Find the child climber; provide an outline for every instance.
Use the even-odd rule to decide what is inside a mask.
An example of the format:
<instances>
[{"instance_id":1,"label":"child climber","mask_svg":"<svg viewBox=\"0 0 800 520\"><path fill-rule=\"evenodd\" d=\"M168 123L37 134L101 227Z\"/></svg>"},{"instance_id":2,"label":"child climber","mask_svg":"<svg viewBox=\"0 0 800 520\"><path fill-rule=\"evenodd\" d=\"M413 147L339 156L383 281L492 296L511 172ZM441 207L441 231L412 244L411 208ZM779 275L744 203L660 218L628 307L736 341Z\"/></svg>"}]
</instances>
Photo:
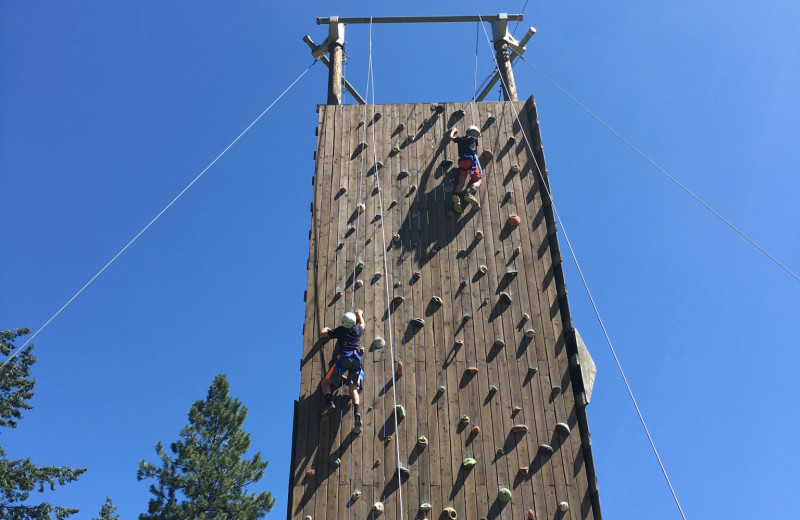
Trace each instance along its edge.
<instances>
[{"instance_id":1,"label":"child climber","mask_svg":"<svg viewBox=\"0 0 800 520\"><path fill-rule=\"evenodd\" d=\"M459 171L458 182L453 199L455 212L461 213L463 209L462 199L477 209L480 209L480 204L476 195L476 190L480 187L482 180L482 170L478 159L477 150L478 137L482 136L478 126L471 125L467 128L466 135L462 137L455 137L457 133L457 128L451 128L449 138L457 144L459 157L458 162Z\"/></svg>"},{"instance_id":2,"label":"child climber","mask_svg":"<svg viewBox=\"0 0 800 520\"><path fill-rule=\"evenodd\" d=\"M325 407L322 413L326 414L336 408L332 398L332 387L337 386L344 381L348 383L350 395L353 401L355 425L353 430L360 434L362 427L362 418L359 407L359 397L358 390L363 388L362 352L360 338L364 331L364 319L362 310L358 309L354 312L346 312L342 318L341 326L331 329L326 327L321 330L320 335L323 339L331 338L336 339L336 355L335 362L323 378L321 385L326 401Z\"/></svg>"}]
</instances>

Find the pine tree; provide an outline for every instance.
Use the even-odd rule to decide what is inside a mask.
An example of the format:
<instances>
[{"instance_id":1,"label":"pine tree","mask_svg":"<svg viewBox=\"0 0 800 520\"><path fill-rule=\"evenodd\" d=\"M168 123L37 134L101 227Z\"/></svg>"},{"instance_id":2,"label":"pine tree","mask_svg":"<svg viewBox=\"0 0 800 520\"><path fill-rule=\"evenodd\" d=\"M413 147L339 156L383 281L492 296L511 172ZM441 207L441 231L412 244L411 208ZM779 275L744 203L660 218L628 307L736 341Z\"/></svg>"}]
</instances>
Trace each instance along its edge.
<instances>
[{"instance_id":1,"label":"pine tree","mask_svg":"<svg viewBox=\"0 0 800 520\"><path fill-rule=\"evenodd\" d=\"M77 479L87 469L62 466L36 466L28 459L10 460L0 444L0 518L7 520L50 520L54 514L56 519L63 519L77 512L77 509L55 506L45 502L35 505L25 504L33 490L43 492L46 487L52 490L58 485L63 485ZM31 368L37 361L32 353L33 344L26 347L0 369L0 427L16 428L25 411L32 408L28 401L34 396L35 379L31 379ZM18 329L14 331L0 331L0 353L4 358L10 356L16 338L29 333L29 329Z\"/></svg>"},{"instance_id":2,"label":"pine tree","mask_svg":"<svg viewBox=\"0 0 800 520\"><path fill-rule=\"evenodd\" d=\"M159 441L155 448L160 460L160 465L142 460L137 475L138 480L155 479L156 483L150 485L152 497L149 502L148 513L139 515L139 520L252 520L263 517L273 508L275 501L270 492L250 493L247 488L261 479L268 464L257 452L252 459L243 459L250 446L250 436L241 429L248 410L239 400L229 396L229 385L224 374L215 377L205 400L195 401L189 412L189 424L180 431L180 440L171 444L168 453Z\"/></svg>"},{"instance_id":3,"label":"pine tree","mask_svg":"<svg viewBox=\"0 0 800 520\"><path fill-rule=\"evenodd\" d=\"M98 518L94 518L91 520L118 520L119 516L116 512L118 508L114 506L112 501L110 497L107 497L105 504L101 507L100 511L100 515Z\"/></svg>"}]
</instances>

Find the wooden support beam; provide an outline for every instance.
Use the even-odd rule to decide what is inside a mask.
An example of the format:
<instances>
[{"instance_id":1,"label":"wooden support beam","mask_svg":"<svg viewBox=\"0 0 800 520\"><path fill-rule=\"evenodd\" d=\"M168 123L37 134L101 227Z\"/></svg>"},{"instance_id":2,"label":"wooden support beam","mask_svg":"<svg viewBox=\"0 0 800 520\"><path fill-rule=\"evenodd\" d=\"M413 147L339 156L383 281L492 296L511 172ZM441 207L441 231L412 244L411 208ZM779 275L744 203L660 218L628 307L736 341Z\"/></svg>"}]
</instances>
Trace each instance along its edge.
<instances>
[{"instance_id":1,"label":"wooden support beam","mask_svg":"<svg viewBox=\"0 0 800 520\"><path fill-rule=\"evenodd\" d=\"M329 44L330 61L328 81L328 92L327 105L338 105L342 104L342 66L343 46L335 41Z\"/></svg>"},{"instance_id":2,"label":"wooden support beam","mask_svg":"<svg viewBox=\"0 0 800 520\"><path fill-rule=\"evenodd\" d=\"M501 40L495 43L496 55L496 59L502 80L502 86L503 96L505 101L516 101L518 100L516 87L508 47L508 42Z\"/></svg>"}]
</instances>

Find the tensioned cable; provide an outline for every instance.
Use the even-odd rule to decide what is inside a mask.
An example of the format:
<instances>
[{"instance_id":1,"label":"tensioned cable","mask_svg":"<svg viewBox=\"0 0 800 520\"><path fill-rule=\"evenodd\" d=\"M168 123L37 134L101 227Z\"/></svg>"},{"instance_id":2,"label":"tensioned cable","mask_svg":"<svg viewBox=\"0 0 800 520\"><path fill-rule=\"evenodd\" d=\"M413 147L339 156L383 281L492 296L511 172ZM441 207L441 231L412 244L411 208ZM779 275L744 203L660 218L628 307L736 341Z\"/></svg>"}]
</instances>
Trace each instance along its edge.
<instances>
[{"instance_id":1,"label":"tensioned cable","mask_svg":"<svg viewBox=\"0 0 800 520\"><path fill-rule=\"evenodd\" d=\"M530 0L526 0L520 15L524 15L525 10L528 4L528 1ZM512 32L512 36L518 27L521 20L522 19L518 20L517 21Z\"/></svg>"},{"instance_id":2,"label":"tensioned cable","mask_svg":"<svg viewBox=\"0 0 800 520\"><path fill-rule=\"evenodd\" d=\"M570 252L601 328L614 358L631 400L653 451L681 516L685 520L685 516L675 491L669 478L665 467L661 459L637 402L619 361L609 335L602 320L597 306L589 289L588 284L579 263L560 216L557 211L552 195L536 158L527 135L524 131L523 136L537 170L541 183L547 194L555 216L560 226ZM484 26L483 29L488 43L491 47L491 42ZM501 74L500 78L503 83L503 88L508 92L508 88ZM520 128L524 128L517 113L516 118ZM499 62L497 65L499 70Z\"/></svg>"},{"instance_id":3,"label":"tensioned cable","mask_svg":"<svg viewBox=\"0 0 800 520\"><path fill-rule=\"evenodd\" d=\"M394 367L395 361L393 339L393 313L389 312L388 322L389 338L389 344L392 367L392 387L394 427L396 438L395 443L397 464L398 494L398 501L400 512L400 520L404 518L403 511L401 467L399 429L397 413L396 384L396 371ZM386 256L386 234L384 222L384 212L380 187L380 177L376 171L374 175L375 179L375 185L379 193L378 200L381 219L382 256L384 267L384 273L383 277L386 294L387 310L391 304L388 275L389 271ZM374 70L372 64L372 21L371 19L369 35L369 80L372 84L372 109L374 121L375 107ZM378 162L375 148L376 139L375 134L375 125L372 124L372 145L373 163Z\"/></svg>"},{"instance_id":4,"label":"tensioned cable","mask_svg":"<svg viewBox=\"0 0 800 520\"><path fill-rule=\"evenodd\" d=\"M791 270L742 231L679 181L615 130L609 125L561 87L550 78L531 63L526 60L524 56L518 55L521 59L535 70L539 74L599 123L612 133L620 140L658 170L676 185L693 198L748 242L760 251L799 282L800 282L800 277Z\"/></svg>"},{"instance_id":5,"label":"tensioned cable","mask_svg":"<svg viewBox=\"0 0 800 520\"><path fill-rule=\"evenodd\" d=\"M149 228L153 224L190 188L233 146L309 71L318 60L316 60L306 69L250 124L210 163L171 201L109 261L55 313L14 353L0 366L0 371L53 320L68 306L91 284Z\"/></svg>"}]
</instances>

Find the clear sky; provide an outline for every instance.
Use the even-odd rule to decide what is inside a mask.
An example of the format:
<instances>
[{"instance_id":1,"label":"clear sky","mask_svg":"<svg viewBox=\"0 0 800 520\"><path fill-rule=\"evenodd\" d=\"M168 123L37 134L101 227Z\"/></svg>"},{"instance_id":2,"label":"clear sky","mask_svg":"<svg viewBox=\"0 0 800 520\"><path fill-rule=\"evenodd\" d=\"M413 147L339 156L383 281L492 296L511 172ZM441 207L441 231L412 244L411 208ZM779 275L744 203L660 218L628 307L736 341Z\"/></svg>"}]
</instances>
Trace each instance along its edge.
<instances>
[{"instance_id":1,"label":"clear sky","mask_svg":"<svg viewBox=\"0 0 800 520\"><path fill-rule=\"evenodd\" d=\"M89 467L80 480L45 496L51 502L82 508L79 518L91 518L109 495L127 520L146 510L148 485L134 480L139 460L155 460L154 444L176 440L192 401L203 398L216 373L227 373L233 393L250 409L245 428L270 465L262 485L279 500L271 518L285 517L293 400L298 396L315 127L315 105L326 101L327 70L319 62L279 103L36 338L36 397L19 428L0 437L9 455L43 464ZM321 2L117 2L0 0L0 234L4 244L0 270L0 328L40 327L236 137L313 61L302 38L306 33L319 43L327 36L315 17L519 13L525 2L388 2L350 1L343 9ZM520 97L536 96L546 157L556 204L609 334L688 518L795 518L800 507L800 417L796 368L800 363L800 283L735 233L594 120L521 60L514 68ZM800 270L800 95L800 4L789 0L622 2L529 2L516 36L537 27L525 57L797 274ZM588 412L604 517L674 519L679 516L574 267L566 272L574 319L600 370ZM477 24L374 26L372 38L376 103L467 101L473 93ZM370 42L369 26L347 26L347 78L365 95ZM478 83L493 70L488 44L478 32Z\"/></svg>"}]
</instances>

